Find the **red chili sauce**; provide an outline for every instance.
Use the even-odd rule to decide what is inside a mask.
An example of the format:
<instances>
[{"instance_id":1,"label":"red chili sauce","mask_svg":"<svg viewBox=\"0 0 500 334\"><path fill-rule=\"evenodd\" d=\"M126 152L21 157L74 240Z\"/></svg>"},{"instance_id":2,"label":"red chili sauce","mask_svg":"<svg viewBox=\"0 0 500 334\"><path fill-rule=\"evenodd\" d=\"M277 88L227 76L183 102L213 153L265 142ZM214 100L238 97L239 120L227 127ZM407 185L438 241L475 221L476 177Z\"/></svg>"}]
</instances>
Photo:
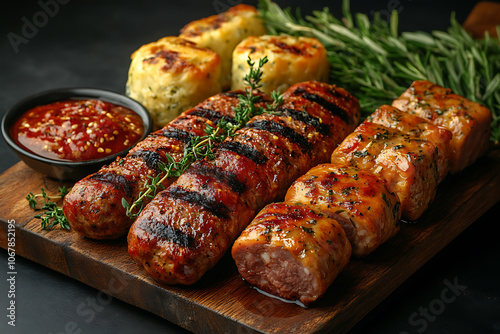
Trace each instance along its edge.
<instances>
[{"instance_id":1,"label":"red chili sauce","mask_svg":"<svg viewBox=\"0 0 500 334\"><path fill-rule=\"evenodd\" d=\"M70 161L83 161L101 158L118 153L139 141L144 132L144 125L139 115L127 108L98 100L69 100L36 107L24 113L17 121L11 129L12 138L21 146L35 154L52 159Z\"/></svg>"}]
</instances>

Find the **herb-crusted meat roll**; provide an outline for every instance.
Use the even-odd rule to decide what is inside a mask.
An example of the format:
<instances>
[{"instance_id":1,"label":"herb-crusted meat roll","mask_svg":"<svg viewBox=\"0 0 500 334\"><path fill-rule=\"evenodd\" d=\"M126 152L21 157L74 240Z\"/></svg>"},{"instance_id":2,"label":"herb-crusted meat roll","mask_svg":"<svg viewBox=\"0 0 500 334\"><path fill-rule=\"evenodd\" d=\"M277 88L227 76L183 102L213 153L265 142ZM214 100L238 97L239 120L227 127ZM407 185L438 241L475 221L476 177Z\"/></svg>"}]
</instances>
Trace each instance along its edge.
<instances>
[{"instance_id":1,"label":"herb-crusted meat roll","mask_svg":"<svg viewBox=\"0 0 500 334\"><path fill-rule=\"evenodd\" d=\"M335 219L339 222L345 231L352 245L353 255L360 257L368 255L391 237L395 235L399 229L399 221L401 217L401 207L398 197L388 189L385 182L374 174L348 166L338 166L331 164L321 164L311 169L303 176L296 180L286 193L285 203L304 205L318 212Z\"/></svg>"},{"instance_id":2,"label":"herb-crusted meat roll","mask_svg":"<svg viewBox=\"0 0 500 334\"><path fill-rule=\"evenodd\" d=\"M450 145L450 141L452 138L452 133L443 127L431 123L425 119L402 111L394 107L387 105L383 105L368 117L368 121L398 130L409 135L417 137L432 142L436 147L438 151L437 158L437 163L438 173L441 181L447 176L450 170L452 161Z\"/></svg>"},{"instance_id":3,"label":"herb-crusted meat roll","mask_svg":"<svg viewBox=\"0 0 500 334\"><path fill-rule=\"evenodd\" d=\"M415 220L420 217L434 198L439 178L436 161L437 157L437 150L435 145L428 141L411 136L394 129L388 128L378 124L364 121L337 147L332 155L331 162L336 165L350 165L359 169L369 171L379 176L386 181L390 190L398 195L402 208L402 216L409 220Z\"/></svg>"},{"instance_id":4,"label":"herb-crusted meat roll","mask_svg":"<svg viewBox=\"0 0 500 334\"><path fill-rule=\"evenodd\" d=\"M451 90L427 81L414 81L410 87L397 99L393 101L392 105L403 111L413 114L428 120L434 124L442 126L452 132L453 136L450 142L452 157L451 173L455 173L460 171L478 159L488 148L490 144L489 140L491 131L490 125L492 120L492 116L490 110L480 104L453 93Z\"/></svg>"}]
</instances>

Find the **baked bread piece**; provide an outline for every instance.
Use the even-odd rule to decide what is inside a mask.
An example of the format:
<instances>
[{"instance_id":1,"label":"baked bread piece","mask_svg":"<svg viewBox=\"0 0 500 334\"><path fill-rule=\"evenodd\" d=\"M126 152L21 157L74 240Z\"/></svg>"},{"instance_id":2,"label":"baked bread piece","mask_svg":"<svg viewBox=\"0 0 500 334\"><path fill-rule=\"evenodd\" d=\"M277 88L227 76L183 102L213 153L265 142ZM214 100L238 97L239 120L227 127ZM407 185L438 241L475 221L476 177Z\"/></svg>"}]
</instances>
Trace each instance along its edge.
<instances>
[{"instance_id":1,"label":"baked bread piece","mask_svg":"<svg viewBox=\"0 0 500 334\"><path fill-rule=\"evenodd\" d=\"M220 57L214 51L196 46L194 43L175 36L169 36L143 46L133 53L126 86L126 94L144 105L153 119L156 128L162 127L181 113L211 96L221 92L219 80L220 72Z\"/></svg>"},{"instance_id":2,"label":"baked bread piece","mask_svg":"<svg viewBox=\"0 0 500 334\"><path fill-rule=\"evenodd\" d=\"M258 12L256 8L249 5L241 4L231 8L225 12L188 23L181 31L179 37L186 39L195 43L199 46L208 48L216 52L221 58L221 72L220 81L222 89L226 90L230 88L231 82L232 53L237 44L249 36L256 36L265 34L266 30L263 21L258 16Z\"/></svg>"},{"instance_id":3,"label":"baked bread piece","mask_svg":"<svg viewBox=\"0 0 500 334\"><path fill-rule=\"evenodd\" d=\"M265 35L261 36L251 36L242 41L236 48L233 53L232 76L232 82L231 89L243 89L245 86L244 77L249 71L249 67L247 61L249 57L256 62L267 56L268 62L262 67L263 73L261 83L262 85L261 90L266 93L270 93L273 91L283 92L291 86L296 83L313 80L324 82L328 82L329 70L329 64L325 48L317 39L308 37L276 36Z\"/></svg>"}]
</instances>

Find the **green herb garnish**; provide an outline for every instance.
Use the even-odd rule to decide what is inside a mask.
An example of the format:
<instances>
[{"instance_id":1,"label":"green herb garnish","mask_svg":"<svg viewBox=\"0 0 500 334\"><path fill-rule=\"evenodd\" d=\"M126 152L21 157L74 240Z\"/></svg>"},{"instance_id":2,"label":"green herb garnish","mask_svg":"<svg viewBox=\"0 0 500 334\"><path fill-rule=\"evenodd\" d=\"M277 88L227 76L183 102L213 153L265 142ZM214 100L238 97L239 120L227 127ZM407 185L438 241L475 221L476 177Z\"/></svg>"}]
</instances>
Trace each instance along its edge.
<instances>
[{"instance_id":1,"label":"green herb garnish","mask_svg":"<svg viewBox=\"0 0 500 334\"><path fill-rule=\"evenodd\" d=\"M66 229L70 229L69 223L64 215L62 208L58 207L57 203L52 201L52 199L63 199L64 197L69 191L64 185L63 187L59 187L59 194L56 196L48 196L43 188L41 188L41 193L37 194L29 193L26 198L32 208L36 210L45 210L42 214L38 214L33 217L41 220L41 225L42 229L49 229L59 224L62 228ZM36 201L39 197L43 198L43 206L39 209L37 207L38 202Z\"/></svg>"}]
</instances>

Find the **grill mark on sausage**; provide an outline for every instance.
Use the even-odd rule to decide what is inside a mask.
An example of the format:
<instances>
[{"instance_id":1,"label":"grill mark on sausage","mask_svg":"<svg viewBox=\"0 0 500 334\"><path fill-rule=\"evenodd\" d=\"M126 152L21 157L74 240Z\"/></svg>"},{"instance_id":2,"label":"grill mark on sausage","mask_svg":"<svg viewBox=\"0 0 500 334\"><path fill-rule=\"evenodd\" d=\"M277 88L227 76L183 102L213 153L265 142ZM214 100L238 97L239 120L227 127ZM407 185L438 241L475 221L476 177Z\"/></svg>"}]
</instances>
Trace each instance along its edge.
<instances>
[{"instance_id":1,"label":"grill mark on sausage","mask_svg":"<svg viewBox=\"0 0 500 334\"><path fill-rule=\"evenodd\" d=\"M215 216L222 219L227 219L228 217L229 209L224 204L217 201L212 198L207 197L205 194L201 194L197 192L186 190L178 186L170 186L167 190L160 193L162 196L166 197L168 196L175 199L179 199L192 204L198 205L202 207L211 213Z\"/></svg>"},{"instance_id":2,"label":"grill mark on sausage","mask_svg":"<svg viewBox=\"0 0 500 334\"><path fill-rule=\"evenodd\" d=\"M286 138L302 147L304 149L310 149L310 144L307 139L290 128L274 122L267 120L260 120L258 121L251 122L246 125L247 128L252 128L267 131L276 134L278 134Z\"/></svg>"},{"instance_id":3,"label":"grill mark on sausage","mask_svg":"<svg viewBox=\"0 0 500 334\"><path fill-rule=\"evenodd\" d=\"M291 117L296 120L302 122L306 124L314 127L320 134L324 135L328 135L330 132L330 127L325 124L320 122L318 118L310 115L304 111L299 111L294 109L288 108L281 108L277 110L278 113L281 112L286 115Z\"/></svg>"},{"instance_id":4,"label":"grill mark on sausage","mask_svg":"<svg viewBox=\"0 0 500 334\"><path fill-rule=\"evenodd\" d=\"M222 95L233 98L238 98L238 96L243 94L242 92L238 91L229 91L220 93Z\"/></svg>"},{"instance_id":5,"label":"grill mark on sausage","mask_svg":"<svg viewBox=\"0 0 500 334\"><path fill-rule=\"evenodd\" d=\"M176 229L171 226L165 225L156 221L151 221L143 220L139 226L140 228L144 230L147 234L159 239L166 240L170 242L174 243L182 247L189 248L194 248L196 244L195 242L195 238L189 235L178 229Z\"/></svg>"},{"instance_id":6,"label":"grill mark on sausage","mask_svg":"<svg viewBox=\"0 0 500 334\"><path fill-rule=\"evenodd\" d=\"M154 172L158 172L162 171L159 168L158 163L163 160L161 156L158 152L145 150L137 150L129 155L128 157L131 158L142 159L150 169L156 171Z\"/></svg>"},{"instance_id":7,"label":"grill mark on sausage","mask_svg":"<svg viewBox=\"0 0 500 334\"><path fill-rule=\"evenodd\" d=\"M307 92L304 88L300 87L295 90L294 94L306 99L312 102L315 102L339 117L342 120L348 124L353 124L351 119L345 110L335 104L328 101L322 97L318 95ZM339 95L333 89L332 93L334 96Z\"/></svg>"},{"instance_id":8,"label":"grill mark on sausage","mask_svg":"<svg viewBox=\"0 0 500 334\"><path fill-rule=\"evenodd\" d=\"M103 172L98 172L90 176L89 179L101 181L107 183L111 185L116 189L122 190L129 197L131 197L133 193L133 181L128 180L127 178L122 175L118 175L113 172L107 171Z\"/></svg>"},{"instance_id":9,"label":"grill mark on sausage","mask_svg":"<svg viewBox=\"0 0 500 334\"><path fill-rule=\"evenodd\" d=\"M193 166L186 171L186 174L197 174L210 177L219 181L229 186L232 190L238 194L243 193L247 188L246 184L238 180L237 175L231 172L225 170L212 164L200 160L199 163L194 164Z\"/></svg>"},{"instance_id":10,"label":"grill mark on sausage","mask_svg":"<svg viewBox=\"0 0 500 334\"><path fill-rule=\"evenodd\" d=\"M199 107L196 107L191 111L187 114L200 117L205 118L215 123L218 123L223 118L228 122L233 124L237 124L233 117L227 116L228 115L223 115L217 111L216 110Z\"/></svg>"},{"instance_id":11,"label":"grill mark on sausage","mask_svg":"<svg viewBox=\"0 0 500 334\"><path fill-rule=\"evenodd\" d=\"M172 128L166 128L161 131L158 131L151 134L151 136L161 136L181 141L185 143L190 143L191 139L193 135L186 131L182 129Z\"/></svg>"},{"instance_id":12,"label":"grill mark on sausage","mask_svg":"<svg viewBox=\"0 0 500 334\"><path fill-rule=\"evenodd\" d=\"M246 157L258 165L264 165L268 160L268 158L260 152L247 145L243 144L239 142L231 141L225 141L219 145L216 149L221 150L230 151L242 156Z\"/></svg>"},{"instance_id":13,"label":"grill mark on sausage","mask_svg":"<svg viewBox=\"0 0 500 334\"><path fill-rule=\"evenodd\" d=\"M228 92L223 92L219 94L221 95L233 98L237 98L241 95L242 95L246 94L242 91L226 91ZM254 104L256 104L264 101L264 96L260 95L254 95L254 98L256 98Z\"/></svg>"}]
</instances>

